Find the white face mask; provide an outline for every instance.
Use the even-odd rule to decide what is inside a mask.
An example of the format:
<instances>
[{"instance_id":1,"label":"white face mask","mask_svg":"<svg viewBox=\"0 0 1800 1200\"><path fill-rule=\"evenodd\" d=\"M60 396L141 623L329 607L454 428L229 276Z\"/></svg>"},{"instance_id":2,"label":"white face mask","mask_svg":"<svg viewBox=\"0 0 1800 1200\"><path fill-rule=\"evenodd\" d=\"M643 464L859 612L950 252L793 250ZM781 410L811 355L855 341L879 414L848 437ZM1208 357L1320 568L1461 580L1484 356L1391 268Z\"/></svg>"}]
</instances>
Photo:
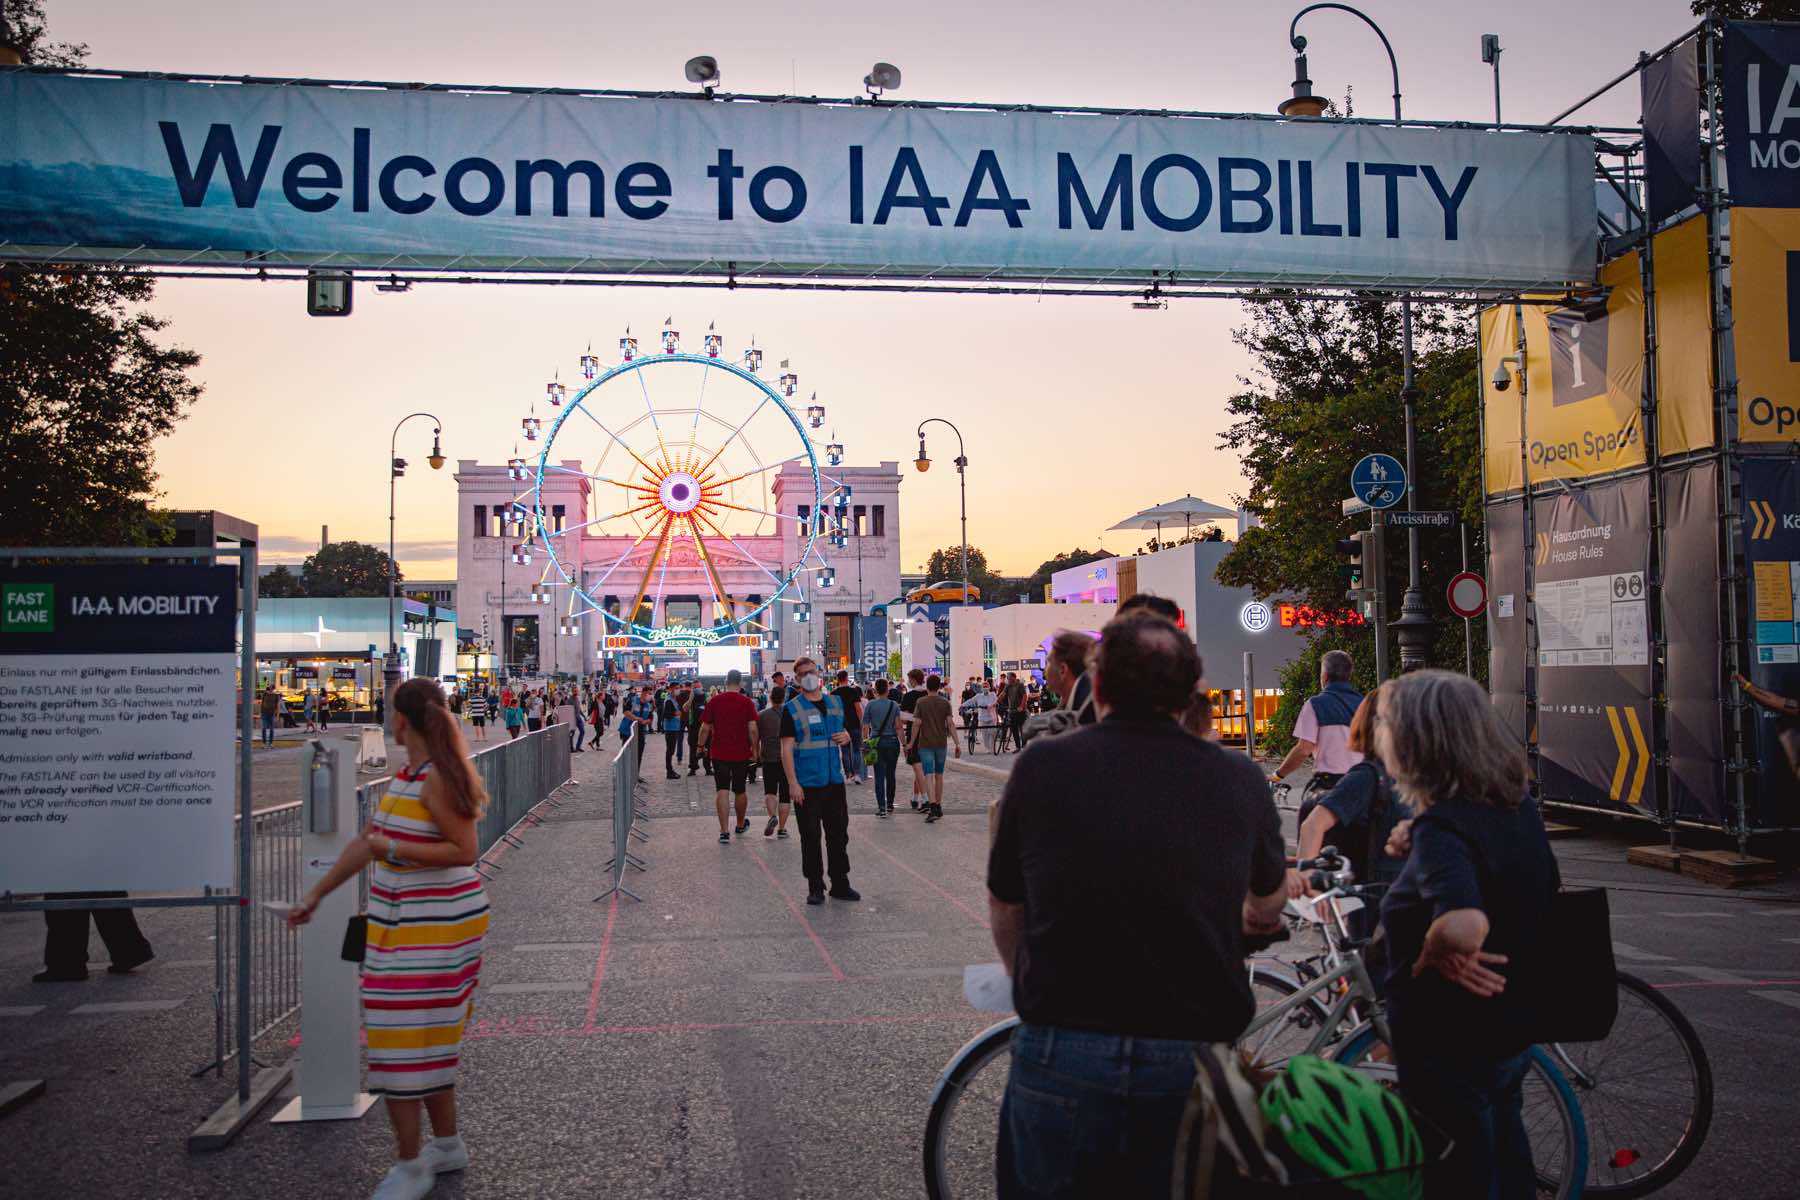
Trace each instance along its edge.
<instances>
[{"instance_id":1,"label":"white face mask","mask_svg":"<svg viewBox=\"0 0 1800 1200\"><path fill-rule=\"evenodd\" d=\"M807 673L800 676L798 680L801 689L806 692L813 692L822 688L822 679L817 673Z\"/></svg>"}]
</instances>

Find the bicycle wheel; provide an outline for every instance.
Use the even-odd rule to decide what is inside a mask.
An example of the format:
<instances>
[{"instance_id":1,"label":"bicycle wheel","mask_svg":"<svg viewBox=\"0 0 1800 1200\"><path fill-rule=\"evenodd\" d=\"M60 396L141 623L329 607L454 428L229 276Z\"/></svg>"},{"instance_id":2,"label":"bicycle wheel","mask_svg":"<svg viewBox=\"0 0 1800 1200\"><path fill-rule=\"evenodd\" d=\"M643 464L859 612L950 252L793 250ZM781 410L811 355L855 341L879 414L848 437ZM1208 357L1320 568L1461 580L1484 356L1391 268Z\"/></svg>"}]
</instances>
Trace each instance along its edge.
<instances>
[{"instance_id":1,"label":"bicycle wheel","mask_svg":"<svg viewBox=\"0 0 1800 1200\"><path fill-rule=\"evenodd\" d=\"M1523 1117L1541 1195L1568 1200L1581 1196L1588 1165L1588 1139L1580 1105L1567 1079L1541 1047L1532 1047L1523 1089ZM1397 1087L1397 1072L1391 1060L1378 1057L1379 1050L1386 1049L1371 1027L1365 1026L1348 1037L1335 1059Z\"/></svg>"},{"instance_id":2,"label":"bicycle wheel","mask_svg":"<svg viewBox=\"0 0 1800 1200\"><path fill-rule=\"evenodd\" d=\"M995 1169L1000 1110L1010 1072L1009 1046L1019 1020L1010 1018L983 1031L959 1050L941 1074L934 1091L924 1137L923 1160L927 1196L932 1200L965 1200L995 1196L996 1189Z\"/></svg>"},{"instance_id":3,"label":"bicycle wheel","mask_svg":"<svg viewBox=\"0 0 1800 1200\"><path fill-rule=\"evenodd\" d=\"M1304 1053L1319 1029L1329 1019L1328 1009L1316 996L1286 1010L1282 1015L1265 1026L1243 1036L1237 1045L1258 1064L1273 1071L1295 1054ZM1297 981L1269 967L1258 965L1251 969L1250 983L1258 1018L1269 1010L1288 1003L1301 986Z\"/></svg>"},{"instance_id":4,"label":"bicycle wheel","mask_svg":"<svg viewBox=\"0 0 1800 1200\"><path fill-rule=\"evenodd\" d=\"M1710 1065L1696 1031L1671 1001L1639 978L1619 973L1619 1014L1609 1034L1603 1041L1546 1046L1576 1091L1586 1122L1591 1149L1585 1194L1621 1198L1640 1197L1666 1186L1692 1162L1708 1132L1714 1098Z\"/></svg>"}]
</instances>

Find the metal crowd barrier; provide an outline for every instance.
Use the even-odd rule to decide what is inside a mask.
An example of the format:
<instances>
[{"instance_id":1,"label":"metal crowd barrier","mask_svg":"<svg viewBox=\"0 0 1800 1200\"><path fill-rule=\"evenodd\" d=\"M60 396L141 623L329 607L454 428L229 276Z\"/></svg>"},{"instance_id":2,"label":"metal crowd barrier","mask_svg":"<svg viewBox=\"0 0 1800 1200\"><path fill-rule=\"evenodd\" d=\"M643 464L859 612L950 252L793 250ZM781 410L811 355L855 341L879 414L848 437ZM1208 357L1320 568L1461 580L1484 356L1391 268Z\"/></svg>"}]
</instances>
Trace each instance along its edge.
<instances>
[{"instance_id":1,"label":"metal crowd barrier","mask_svg":"<svg viewBox=\"0 0 1800 1200\"><path fill-rule=\"evenodd\" d=\"M613 856L603 869L611 870L612 882L610 888L595 898L595 902L611 899L621 894L641 902L642 898L623 885L624 872L627 865L642 871L647 869L647 862L630 850L632 836L648 841L647 832L638 824L648 818L648 810L637 794L639 767L639 738L626 738L612 760L612 816Z\"/></svg>"},{"instance_id":2,"label":"metal crowd barrier","mask_svg":"<svg viewBox=\"0 0 1800 1200\"><path fill-rule=\"evenodd\" d=\"M282 917L262 906L265 900L295 901L308 887L302 859L303 802L299 801L255 811L252 830L252 892L243 906L215 909L215 986L214 991L216 1059L200 1071L221 1068L239 1052L232 1017L240 978L234 920L251 922L250 958L247 982L251 1008L250 1039L253 1043L299 1011L301 992L300 935ZM472 757L491 800L478 825L481 871L499 870L487 857L502 841L520 845L515 831L541 804L557 805L555 792L572 781L569 730L561 724L481 748ZM358 785L358 826L365 829L391 779L384 778ZM360 907L367 907L369 872L359 877Z\"/></svg>"},{"instance_id":3,"label":"metal crowd barrier","mask_svg":"<svg viewBox=\"0 0 1800 1200\"><path fill-rule=\"evenodd\" d=\"M264 900L292 900L304 893L301 845L303 802L297 801L254 812L251 839L253 862L251 892L243 906L215 910L215 1059L195 1073L221 1068L237 1054L236 1023L232 1020L238 988L247 984L251 1016L249 1034L252 1044L298 1010L300 1002L300 960L298 931L288 928L285 918L263 907ZM247 976L239 973L234 920L250 921L250 969Z\"/></svg>"}]
</instances>

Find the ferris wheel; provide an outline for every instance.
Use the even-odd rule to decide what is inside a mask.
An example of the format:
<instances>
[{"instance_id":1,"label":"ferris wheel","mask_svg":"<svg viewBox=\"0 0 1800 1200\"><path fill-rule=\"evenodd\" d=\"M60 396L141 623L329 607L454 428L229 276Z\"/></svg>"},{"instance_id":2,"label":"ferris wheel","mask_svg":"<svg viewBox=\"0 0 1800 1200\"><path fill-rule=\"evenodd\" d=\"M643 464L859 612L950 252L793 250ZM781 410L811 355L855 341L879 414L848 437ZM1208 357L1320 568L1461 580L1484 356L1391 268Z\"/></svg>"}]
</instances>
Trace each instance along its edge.
<instances>
[{"instance_id":1,"label":"ferris wheel","mask_svg":"<svg viewBox=\"0 0 1800 1200\"><path fill-rule=\"evenodd\" d=\"M605 649L716 644L763 645L784 611L809 622L811 589L832 587L834 580L820 544L846 545L850 489L826 472L844 459L841 443L814 441L826 415L815 394L802 412L794 407L799 378L783 359L774 384L762 375L764 352L753 345L735 359L725 357L722 337L709 326L698 353L685 351L670 320L650 353L626 329L616 363L604 366L590 348L578 360L580 383L573 393L557 377L546 386L547 429L534 401L521 426L525 440L542 442L534 463L516 453L508 462L509 477L526 485L512 502L508 528L529 535L510 549L513 562L524 565L544 556L534 600L563 604L560 634L580 634L584 613L601 614ZM703 578L713 602L711 624L658 621L674 562ZM573 475L587 481L587 518L571 525L551 518L544 489ZM778 506L776 477L784 479Z\"/></svg>"}]
</instances>

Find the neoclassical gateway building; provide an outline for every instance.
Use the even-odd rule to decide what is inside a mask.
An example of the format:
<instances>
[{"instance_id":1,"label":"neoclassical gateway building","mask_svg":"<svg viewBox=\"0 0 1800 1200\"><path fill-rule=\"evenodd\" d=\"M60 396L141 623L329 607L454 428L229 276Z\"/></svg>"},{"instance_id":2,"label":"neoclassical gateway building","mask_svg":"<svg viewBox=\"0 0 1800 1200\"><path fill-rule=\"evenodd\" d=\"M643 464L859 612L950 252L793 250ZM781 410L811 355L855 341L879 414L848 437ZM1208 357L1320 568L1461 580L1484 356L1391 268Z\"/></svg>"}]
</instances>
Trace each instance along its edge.
<instances>
[{"instance_id":1,"label":"neoclassical gateway building","mask_svg":"<svg viewBox=\"0 0 1800 1200\"><path fill-rule=\"evenodd\" d=\"M707 475L669 456L627 476L604 477L574 458L543 471L541 485L518 466L458 462L458 620L515 674L587 673L608 668L631 673L694 661L698 646L714 641L758 646L762 671L807 652L832 665L851 665L864 652L859 617L900 594L899 464L823 467L820 488L804 460L768 468L749 497L740 490L716 491L709 481L704 495L717 498L712 518L692 510ZM564 576L612 615L626 614L637 599L636 624L654 635L633 634L595 612ZM733 617L743 622L737 638L709 633ZM533 504L541 510L542 532L530 516ZM632 508L620 511L621 488ZM812 551L801 561L810 530Z\"/></svg>"}]
</instances>

